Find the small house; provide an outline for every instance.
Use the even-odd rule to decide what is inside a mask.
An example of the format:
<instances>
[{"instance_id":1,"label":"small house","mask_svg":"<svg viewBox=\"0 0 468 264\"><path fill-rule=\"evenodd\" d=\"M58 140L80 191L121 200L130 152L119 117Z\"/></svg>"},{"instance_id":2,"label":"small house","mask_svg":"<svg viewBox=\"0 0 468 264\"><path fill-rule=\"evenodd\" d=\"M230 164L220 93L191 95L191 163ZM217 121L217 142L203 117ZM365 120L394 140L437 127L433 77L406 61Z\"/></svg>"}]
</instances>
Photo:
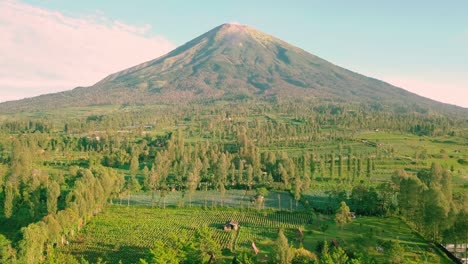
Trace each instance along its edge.
<instances>
[{"instance_id":1,"label":"small house","mask_svg":"<svg viewBox=\"0 0 468 264\"><path fill-rule=\"evenodd\" d=\"M231 221L226 222L226 224L225 224L223 229L225 230L223 231L229 231L233 230L237 231L239 227L239 225L238 221L231 220Z\"/></svg>"}]
</instances>

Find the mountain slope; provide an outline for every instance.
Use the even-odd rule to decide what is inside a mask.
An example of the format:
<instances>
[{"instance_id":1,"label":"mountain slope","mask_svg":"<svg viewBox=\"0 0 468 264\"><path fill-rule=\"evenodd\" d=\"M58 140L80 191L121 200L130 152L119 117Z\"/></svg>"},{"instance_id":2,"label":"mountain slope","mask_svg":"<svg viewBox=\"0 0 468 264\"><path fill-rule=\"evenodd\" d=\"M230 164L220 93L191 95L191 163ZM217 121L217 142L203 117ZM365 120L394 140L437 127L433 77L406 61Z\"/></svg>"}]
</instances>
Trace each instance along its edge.
<instances>
[{"instance_id":1,"label":"mountain slope","mask_svg":"<svg viewBox=\"0 0 468 264\"><path fill-rule=\"evenodd\" d=\"M243 25L223 24L200 36L161 57L111 75L91 87L82 87L69 91L0 104L0 110L21 110L104 104L171 102L189 101L194 99L215 98L223 98L287 96L344 102L372 103L377 101L387 105L400 104L449 109L456 108L421 97L378 80L366 77L337 66L274 37Z\"/></svg>"}]
</instances>

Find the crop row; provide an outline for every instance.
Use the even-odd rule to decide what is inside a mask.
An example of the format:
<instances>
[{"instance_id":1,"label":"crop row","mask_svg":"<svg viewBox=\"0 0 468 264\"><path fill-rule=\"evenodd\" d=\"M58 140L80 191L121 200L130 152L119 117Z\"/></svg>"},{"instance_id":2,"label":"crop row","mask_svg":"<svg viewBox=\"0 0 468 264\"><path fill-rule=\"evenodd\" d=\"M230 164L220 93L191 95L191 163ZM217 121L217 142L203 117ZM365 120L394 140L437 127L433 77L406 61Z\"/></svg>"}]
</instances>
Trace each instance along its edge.
<instances>
[{"instance_id":1,"label":"crop row","mask_svg":"<svg viewBox=\"0 0 468 264\"><path fill-rule=\"evenodd\" d=\"M305 213L297 213L266 211L216 210L188 209L155 209L139 207L112 206L98 216L90 223L84 229L71 243L65 250L76 255L82 255L93 261L99 256L112 263L118 262L120 258L126 259L133 258L137 262L139 258L145 257L148 249L153 246L156 240L167 241L172 233L176 235L186 233L191 238L197 229L205 225L209 227L216 242L223 248L232 248L233 235L229 232L224 232L222 228L226 221L234 220L239 222L241 228L236 249L249 247L252 241L259 243L276 239L276 235L279 228L290 229L296 229L309 223L312 216Z\"/></svg>"}]
</instances>

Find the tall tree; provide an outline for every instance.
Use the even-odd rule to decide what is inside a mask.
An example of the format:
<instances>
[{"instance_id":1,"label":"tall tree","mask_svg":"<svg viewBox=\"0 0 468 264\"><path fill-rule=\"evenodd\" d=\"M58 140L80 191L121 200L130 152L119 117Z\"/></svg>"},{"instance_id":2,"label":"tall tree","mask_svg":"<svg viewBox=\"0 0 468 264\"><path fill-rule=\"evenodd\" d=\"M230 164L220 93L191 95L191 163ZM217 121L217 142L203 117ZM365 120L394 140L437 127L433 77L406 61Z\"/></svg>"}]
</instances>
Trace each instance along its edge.
<instances>
[{"instance_id":1,"label":"tall tree","mask_svg":"<svg viewBox=\"0 0 468 264\"><path fill-rule=\"evenodd\" d=\"M339 156L339 161L338 174L338 178L339 176L340 181L343 181L343 157L341 153Z\"/></svg>"},{"instance_id":2,"label":"tall tree","mask_svg":"<svg viewBox=\"0 0 468 264\"><path fill-rule=\"evenodd\" d=\"M239 167L238 171L237 184L243 184L244 182L244 175L243 177L244 171L244 162L243 160L239 160Z\"/></svg>"},{"instance_id":3,"label":"tall tree","mask_svg":"<svg viewBox=\"0 0 468 264\"><path fill-rule=\"evenodd\" d=\"M56 213L57 209L57 200L60 195L60 188L59 184L55 181L52 181L49 185L47 189L47 210L49 214L52 213Z\"/></svg>"},{"instance_id":4,"label":"tall tree","mask_svg":"<svg viewBox=\"0 0 468 264\"><path fill-rule=\"evenodd\" d=\"M335 156L333 152L330 156L330 165L329 169L330 175L330 179L334 179L335 175L334 176L335 168Z\"/></svg>"},{"instance_id":5,"label":"tall tree","mask_svg":"<svg viewBox=\"0 0 468 264\"><path fill-rule=\"evenodd\" d=\"M281 180L286 186L286 182L287 183L289 179L289 174L288 176L287 172L282 163L279 163L278 168L278 172L281 178Z\"/></svg>"},{"instance_id":6,"label":"tall tree","mask_svg":"<svg viewBox=\"0 0 468 264\"><path fill-rule=\"evenodd\" d=\"M303 182L299 174L296 174L294 182L294 197L296 205L296 209L297 208L299 200L300 200L302 191L303 189Z\"/></svg>"},{"instance_id":7,"label":"tall tree","mask_svg":"<svg viewBox=\"0 0 468 264\"><path fill-rule=\"evenodd\" d=\"M274 263L283 264L290 264L293 257L292 250L288 244L288 240L284 234L284 232L281 228L278 233L278 238L277 238L273 247L273 255L272 253Z\"/></svg>"},{"instance_id":8,"label":"tall tree","mask_svg":"<svg viewBox=\"0 0 468 264\"><path fill-rule=\"evenodd\" d=\"M201 228L197 229L196 236L195 236L197 248L199 252L197 254L204 259L203 263L215 263L217 256L221 255L221 250L219 244L214 240L213 235L206 225Z\"/></svg>"},{"instance_id":9,"label":"tall tree","mask_svg":"<svg viewBox=\"0 0 468 264\"><path fill-rule=\"evenodd\" d=\"M189 194L189 201L191 207L192 205L192 196L194 192L195 192L200 181L200 172L202 168L202 163L198 157L194 165L193 166L192 171L189 173L187 181L188 188Z\"/></svg>"},{"instance_id":10,"label":"tall tree","mask_svg":"<svg viewBox=\"0 0 468 264\"><path fill-rule=\"evenodd\" d=\"M352 158L351 153L348 153L347 158L347 180L349 181L351 177L351 172Z\"/></svg>"},{"instance_id":11,"label":"tall tree","mask_svg":"<svg viewBox=\"0 0 468 264\"><path fill-rule=\"evenodd\" d=\"M148 183L147 182L148 189L150 189L152 193L152 197L151 202L152 200L152 205L154 204L155 196L155 194L160 182L160 178L159 175L154 166L153 166L149 174Z\"/></svg>"},{"instance_id":12,"label":"tall tree","mask_svg":"<svg viewBox=\"0 0 468 264\"><path fill-rule=\"evenodd\" d=\"M307 190L310 188L311 182L311 177L310 160L310 156L309 154L305 154L303 157L303 175L302 190Z\"/></svg>"},{"instance_id":13,"label":"tall tree","mask_svg":"<svg viewBox=\"0 0 468 264\"><path fill-rule=\"evenodd\" d=\"M8 182L7 181L5 189L4 208L4 214L6 218L10 218L12 216L14 208L14 201L16 194L18 191L14 185L12 183Z\"/></svg>"},{"instance_id":14,"label":"tall tree","mask_svg":"<svg viewBox=\"0 0 468 264\"><path fill-rule=\"evenodd\" d=\"M423 195L424 203L424 222L426 227L425 231L431 235L433 241L437 241L440 237L440 230L442 225L447 219L448 213L450 209L450 205L443 194L440 189L432 184L428 190L424 191Z\"/></svg>"},{"instance_id":15,"label":"tall tree","mask_svg":"<svg viewBox=\"0 0 468 264\"><path fill-rule=\"evenodd\" d=\"M150 172L147 166L145 165L142 171L142 172L144 187L145 190L150 190L150 189L147 183L149 183L150 173Z\"/></svg>"},{"instance_id":16,"label":"tall tree","mask_svg":"<svg viewBox=\"0 0 468 264\"><path fill-rule=\"evenodd\" d=\"M130 164L130 173L131 177L136 177L137 174L139 169L139 165L138 154L134 151L132 155L132 158Z\"/></svg>"},{"instance_id":17,"label":"tall tree","mask_svg":"<svg viewBox=\"0 0 468 264\"><path fill-rule=\"evenodd\" d=\"M250 191L252 188L252 186L254 182L253 175L254 171L253 166L249 164L247 167L247 184Z\"/></svg>"},{"instance_id":18,"label":"tall tree","mask_svg":"<svg viewBox=\"0 0 468 264\"><path fill-rule=\"evenodd\" d=\"M318 263L325 264L335 264L331 256L328 243L327 241L324 241L323 244L321 251L320 262Z\"/></svg>"},{"instance_id":19,"label":"tall tree","mask_svg":"<svg viewBox=\"0 0 468 264\"><path fill-rule=\"evenodd\" d=\"M217 182L218 186L226 184L228 180L227 179L228 174L229 164L227 157L225 153L222 153L220 158L216 167L217 179L218 179Z\"/></svg>"},{"instance_id":20,"label":"tall tree","mask_svg":"<svg viewBox=\"0 0 468 264\"><path fill-rule=\"evenodd\" d=\"M410 221L414 222L418 225L423 225L419 220L419 216L421 215L422 199L422 192L424 187L420 180L413 176L405 177L403 173L403 177L399 181L399 191L398 200L399 208L403 216Z\"/></svg>"},{"instance_id":21,"label":"tall tree","mask_svg":"<svg viewBox=\"0 0 468 264\"><path fill-rule=\"evenodd\" d=\"M340 206L337 211L335 215L335 221L340 227L342 229L344 224L346 224L352 221L352 219L349 208L343 200L340 204Z\"/></svg>"}]
</instances>

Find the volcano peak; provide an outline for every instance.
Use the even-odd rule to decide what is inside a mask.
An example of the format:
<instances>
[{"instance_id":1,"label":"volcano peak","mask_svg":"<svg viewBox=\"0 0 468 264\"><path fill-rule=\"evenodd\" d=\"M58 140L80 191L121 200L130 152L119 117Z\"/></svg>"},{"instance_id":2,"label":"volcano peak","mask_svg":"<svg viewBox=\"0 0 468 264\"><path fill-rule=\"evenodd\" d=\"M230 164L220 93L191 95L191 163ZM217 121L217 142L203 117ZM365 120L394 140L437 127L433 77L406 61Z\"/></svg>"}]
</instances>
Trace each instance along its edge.
<instances>
[{"instance_id":1,"label":"volcano peak","mask_svg":"<svg viewBox=\"0 0 468 264\"><path fill-rule=\"evenodd\" d=\"M273 36L246 25L238 23L225 23L195 38L165 55L111 75L91 87L82 88L67 92L33 98L13 103L0 104L0 108L29 109L43 105L48 107L75 106L105 104L175 102L205 99L241 98L252 98L291 97L316 100L353 103L373 103L377 101L385 105L401 104L406 105L438 106L445 109L444 106L378 80L361 75L335 65Z\"/></svg>"},{"instance_id":2,"label":"volcano peak","mask_svg":"<svg viewBox=\"0 0 468 264\"><path fill-rule=\"evenodd\" d=\"M223 34L240 33L255 32L256 30L246 25L241 24L236 22L232 23L225 23L215 28L214 31L218 34Z\"/></svg>"}]
</instances>

